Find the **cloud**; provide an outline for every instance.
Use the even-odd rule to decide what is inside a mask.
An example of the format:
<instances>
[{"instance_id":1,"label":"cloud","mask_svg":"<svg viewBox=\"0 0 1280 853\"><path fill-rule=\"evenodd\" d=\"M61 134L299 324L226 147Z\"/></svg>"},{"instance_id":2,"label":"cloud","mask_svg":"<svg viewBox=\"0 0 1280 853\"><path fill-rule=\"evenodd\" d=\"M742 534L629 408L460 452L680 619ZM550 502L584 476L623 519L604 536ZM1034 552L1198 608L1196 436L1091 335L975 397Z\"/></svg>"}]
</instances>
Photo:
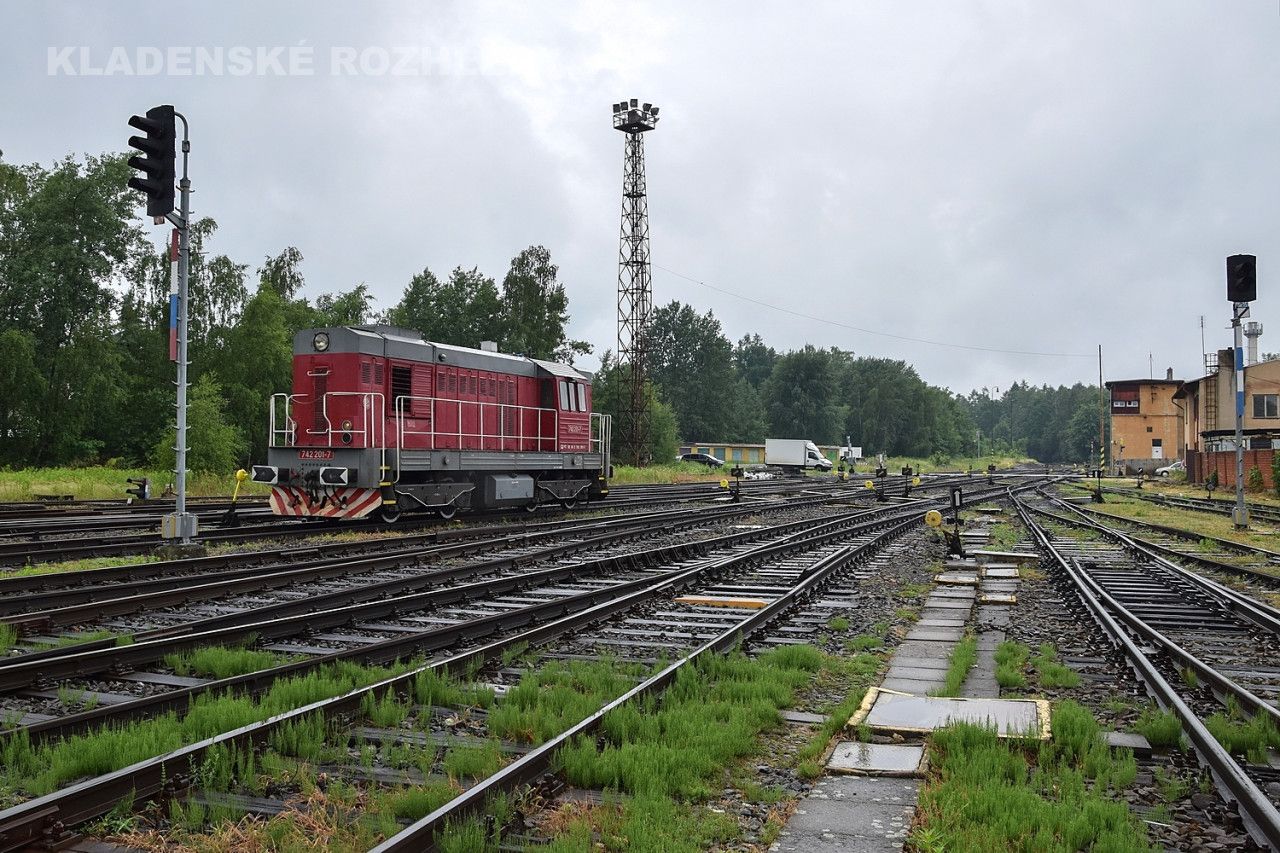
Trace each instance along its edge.
<instances>
[{"instance_id":1,"label":"cloud","mask_svg":"<svg viewBox=\"0 0 1280 853\"><path fill-rule=\"evenodd\" d=\"M356 15L339 3L254 4L234 1L211 6L10 3L0 49L0 88L13 121L2 145L9 162L49 161L65 153L123 149L128 115L160 102L173 102L191 117L197 211L220 221L216 249L252 264L292 243L303 251L310 295L368 282L382 307L393 303L414 272L476 266L500 279L511 256L530 243L550 247L570 294L574 335L613 347L622 139L608 124L607 106L622 97L637 97L662 105L662 124L646 139L654 263L753 299L895 335L1011 350L1092 353L1102 343L1110 379L1173 366L1181 377L1199 373L1199 317L1205 314L1210 349L1227 342L1223 258L1241 250L1260 255L1257 319L1265 319L1280 209L1274 145L1280 125L1280 60L1274 50L1280 15L1273 2L1125 4L948 2L779 5L712 3L389 3ZM925 380L960 390L1021 380L1052 383L1096 380L1095 360L974 352L863 334L775 312L655 269L655 302L678 299L715 312L732 338L757 331L779 349L811 343L911 361ZM336 46L417 56L418 75L71 77L46 74L49 45L136 46L309 45L323 61Z\"/></svg>"}]
</instances>

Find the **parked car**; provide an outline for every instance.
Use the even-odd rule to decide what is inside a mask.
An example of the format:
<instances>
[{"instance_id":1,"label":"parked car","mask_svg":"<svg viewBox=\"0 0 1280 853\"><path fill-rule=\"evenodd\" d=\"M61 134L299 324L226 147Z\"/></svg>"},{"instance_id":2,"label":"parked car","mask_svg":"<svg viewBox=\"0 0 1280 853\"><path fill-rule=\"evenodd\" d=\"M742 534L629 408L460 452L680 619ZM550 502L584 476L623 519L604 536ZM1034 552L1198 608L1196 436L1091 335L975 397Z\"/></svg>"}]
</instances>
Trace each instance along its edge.
<instances>
[{"instance_id":1,"label":"parked car","mask_svg":"<svg viewBox=\"0 0 1280 853\"><path fill-rule=\"evenodd\" d=\"M687 453L676 457L676 461L681 461L697 463L705 465L710 468L718 468L724 465L724 461L710 454L700 452L696 453Z\"/></svg>"},{"instance_id":2,"label":"parked car","mask_svg":"<svg viewBox=\"0 0 1280 853\"><path fill-rule=\"evenodd\" d=\"M1164 477L1168 477L1172 474L1178 474L1185 473L1185 465L1182 460L1178 460L1167 466L1157 468L1155 473L1159 476Z\"/></svg>"}]
</instances>

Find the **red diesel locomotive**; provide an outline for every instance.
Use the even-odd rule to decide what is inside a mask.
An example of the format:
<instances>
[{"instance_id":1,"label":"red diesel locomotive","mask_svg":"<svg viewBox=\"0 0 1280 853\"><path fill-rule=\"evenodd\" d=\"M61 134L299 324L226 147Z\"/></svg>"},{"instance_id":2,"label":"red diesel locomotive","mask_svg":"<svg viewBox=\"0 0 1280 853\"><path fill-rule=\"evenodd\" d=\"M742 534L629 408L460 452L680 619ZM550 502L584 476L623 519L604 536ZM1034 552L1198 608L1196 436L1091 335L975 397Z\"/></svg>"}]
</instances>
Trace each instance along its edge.
<instances>
[{"instance_id":1,"label":"red diesel locomotive","mask_svg":"<svg viewBox=\"0 0 1280 853\"><path fill-rule=\"evenodd\" d=\"M541 504L556 503L568 507L605 496L610 468L610 418L592 412L590 380L571 366L524 357L428 342L416 332L384 325L308 329L294 336L293 393L273 395L267 465L253 465L253 481L271 484L270 504L275 514L355 519L373 514L392 521L403 511L431 511L447 518L466 508L524 507L532 511Z\"/></svg>"}]
</instances>

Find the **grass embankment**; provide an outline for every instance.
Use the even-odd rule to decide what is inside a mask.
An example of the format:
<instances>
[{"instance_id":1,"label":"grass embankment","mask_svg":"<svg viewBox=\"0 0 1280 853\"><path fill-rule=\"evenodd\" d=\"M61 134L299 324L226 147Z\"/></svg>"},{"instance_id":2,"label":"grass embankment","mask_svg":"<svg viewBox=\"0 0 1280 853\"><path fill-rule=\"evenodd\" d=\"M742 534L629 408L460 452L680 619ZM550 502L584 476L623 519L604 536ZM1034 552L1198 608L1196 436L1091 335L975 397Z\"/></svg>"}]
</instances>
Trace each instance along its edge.
<instances>
[{"instance_id":1,"label":"grass embankment","mask_svg":"<svg viewBox=\"0 0 1280 853\"><path fill-rule=\"evenodd\" d=\"M1060 702L1052 717L1052 741L999 739L991 729L959 723L933 733L930 748L931 774L921 792L916 821L909 840L909 848L920 853L1004 850L1031 850L1055 853L1088 849L1096 853L1155 850L1139 821L1118 798L1136 780L1137 766L1131 751L1112 752L1106 745L1096 721L1088 711L1071 701Z\"/></svg>"},{"instance_id":2,"label":"grass embankment","mask_svg":"<svg viewBox=\"0 0 1280 853\"><path fill-rule=\"evenodd\" d=\"M118 499L122 502L128 497L126 479L149 478L153 497L158 498L166 484L173 481L173 472L131 468L96 466L83 468L45 468L0 470L0 501L34 501L37 495L72 496L77 500ZM193 473L187 477L187 493L191 497L230 496L235 485L234 470L219 474ZM241 486L240 495L266 495L270 491L267 486L246 481Z\"/></svg>"},{"instance_id":3,"label":"grass embankment","mask_svg":"<svg viewBox=\"0 0 1280 853\"><path fill-rule=\"evenodd\" d=\"M676 483L707 482L718 482L722 479L729 477L729 465L714 470L702 464L686 462L659 464L642 467L614 464L614 477L610 481L610 485L658 485Z\"/></svg>"},{"instance_id":4,"label":"grass embankment","mask_svg":"<svg viewBox=\"0 0 1280 853\"><path fill-rule=\"evenodd\" d=\"M1181 509L1163 506L1135 497L1104 493L1105 504L1095 507L1100 513L1111 514L1141 522L1165 525L1206 536L1211 536L1269 550L1280 551L1280 544L1273 528L1267 523L1255 524L1252 531L1236 531L1230 517L1187 509ZM1066 487L1073 490L1086 491L1083 485L1075 484Z\"/></svg>"}]
</instances>

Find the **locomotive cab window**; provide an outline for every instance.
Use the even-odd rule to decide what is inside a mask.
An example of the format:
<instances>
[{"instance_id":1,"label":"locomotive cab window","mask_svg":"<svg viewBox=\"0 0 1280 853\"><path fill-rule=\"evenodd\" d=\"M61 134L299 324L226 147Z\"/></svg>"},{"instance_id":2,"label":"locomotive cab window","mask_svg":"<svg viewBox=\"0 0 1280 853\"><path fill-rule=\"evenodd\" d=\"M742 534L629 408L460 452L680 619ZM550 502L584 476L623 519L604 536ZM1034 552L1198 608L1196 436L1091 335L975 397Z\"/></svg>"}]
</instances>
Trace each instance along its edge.
<instances>
[{"instance_id":1,"label":"locomotive cab window","mask_svg":"<svg viewBox=\"0 0 1280 853\"><path fill-rule=\"evenodd\" d=\"M571 411L573 407L570 399L571 391L569 380L558 380L559 392L559 406L562 411Z\"/></svg>"},{"instance_id":2,"label":"locomotive cab window","mask_svg":"<svg viewBox=\"0 0 1280 853\"><path fill-rule=\"evenodd\" d=\"M573 383L576 393L576 398L577 406L576 410L584 413L588 411L586 400L585 384L579 382Z\"/></svg>"}]
</instances>

